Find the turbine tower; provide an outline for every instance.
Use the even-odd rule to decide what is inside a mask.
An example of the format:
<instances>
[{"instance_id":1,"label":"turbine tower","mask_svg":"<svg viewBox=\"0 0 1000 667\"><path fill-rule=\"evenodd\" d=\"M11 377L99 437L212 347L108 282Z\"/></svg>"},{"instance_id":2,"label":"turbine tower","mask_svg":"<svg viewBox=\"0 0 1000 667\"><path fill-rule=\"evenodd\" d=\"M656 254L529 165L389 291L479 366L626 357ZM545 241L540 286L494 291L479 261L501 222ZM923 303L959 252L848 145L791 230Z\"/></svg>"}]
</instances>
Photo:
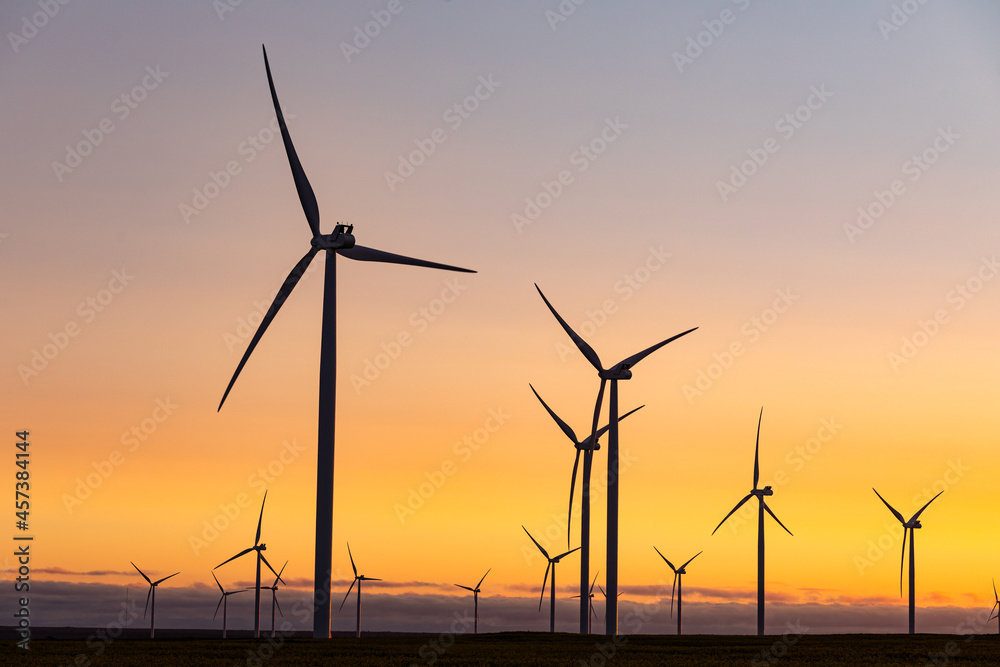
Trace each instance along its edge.
<instances>
[{"instance_id":1,"label":"turbine tower","mask_svg":"<svg viewBox=\"0 0 1000 667\"><path fill-rule=\"evenodd\" d=\"M546 558L548 563L542 585L539 606L539 611L541 611L542 603L544 598L546 582L547 582L550 569L552 573L550 596L550 632L554 633L555 629L556 576L555 567L560 561L564 557L580 549L580 547L575 548L551 558L547 552L522 525L522 527L539 550Z\"/></svg>"},{"instance_id":2,"label":"turbine tower","mask_svg":"<svg viewBox=\"0 0 1000 667\"><path fill-rule=\"evenodd\" d=\"M473 592L474 596L474 634L478 634L478 595L480 591L480 587L483 581L491 570L491 567L483 576L474 588L457 584L453 584L460 588Z\"/></svg>"},{"instance_id":3,"label":"turbine tower","mask_svg":"<svg viewBox=\"0 0 1000 667\"><path fill-rule=\"evenodd\" d=\"M618 478L619 453L618 424L619 420L618 397L618 382L632 378L631 368L653 352L674 340L694 331L697 327L688 330L669 338L625 359L608 369L604 368L598 355L566 322L556 311L536 284L536 289L550 311L584 356L598 372L601 381L593 418L591 441L596 441L597 427L606 383L610 380L608 461L607 508L607 570L606 574L607 594L606 634L612 636L618 633L617 607L618 603ZM583 620L581 616L581 631L583 627Z\"/></svg>"},{"instance_id":4,"label":"turbine tower","mask_svg":"<svg viewBox=\"0 0 1000 667\"><path fill-rule=\"evenodd\" d=\"M222 638L227 639L227 618L228 596L244 592L250 589L242 589L230 592L225 591L218 580L213 571L212 576L221 592L221 596L213 617L213 621L216 618L220 605L223 609L224 616L223 625Z\"/></svg>"},{"instance_id":5,"label":"turbine tower","mask_svg":"<svg viewBox=\"0 0 1000 667\"><path fill-rule=\"evenodd\" d=\"M713 536L723 523L752 497L757 497L759 502L758 513L758 588L757 619L758 635L764 635L765 619L764 615L765 595L765 541L764 514L765 510L789 535L793 535L780 521L765 502L764 497L773 495L773 491L769 485L762 489L758 489L759 473L759 439L762 414L762 408L758 423L753 479L753 487L750 493L737 504L712 532Z\"/></svg>"},{"instance_id":6,"label":"turbine tower","mask_svg":"<svg viewBox=\"0 0 1000 667\"><path fill-rule=\"evenodd\" d=\"M180 573L178 572L156 581L151 581L148 576L143 573L135 564L130 561L133 566L147 582L151 586L147 596L146 606L144 609L144 619L146 614L146 610L150 608L150 602L152 598L151 611L150 616L151 620L150 631L150 638L155 639L155 591L157 586L168 579Z\"/></svg>"},{"instance_id":7,"label":"turbine tower","mask_svg":"<svg viewBox=\"0 0 1000 667\"><path fill-rule=\"evenodd\" d=\"M677 635L682 635L682 577L686 572L686 566L698 556L700 552L676 569L671 562L654 546L654 549L671 569L674 573L674 578L671 601L671 616L673 607L674 593L676 590L678 612L677 621Z\"/></svg>"},{"instance_id":8,"label":"turbine tower","mask_svg":"<svg viewBox=\"0 0 1000 667\"><path fill-rule=\"evenodd\" d=\"M342 610L345 603L356 582L358 586L357 599L357 622L356 637L361 638L361 589L363 581L383 581L380 579L368 577L364 575L359 575L352 556L348 542L348 547L349 555L354 573L354 578L339 609Z\"/></svg>"},{"instance_id":9,"label":"turbine tower","mask_svg":"<svg viewBox=\"0 0 1000 667\"><path fill-rule=\"evenodd\" d=\"M902 598L903 565L906 557L906 533L909 529L910 546L909 557L909 634L915 634L915 567L914 530L922 527L919 517L924 510L938 497L945 491L940 492L929 501L907 521L873 488L876 494L902 525L904 529L904 537L901 555L900 586L900 594Z\"/></svg>"},{"instance_id":10,"label":"turbine tower","mask_svg":"<svg viewBox=\"0 0 1000 667\"><path fill-rule=\"evenodd\" d=\"M261 561L265 564L280 581L284 582L266 559L262 553L267 549L266 544L260 543L262 518L267 492L265 491L253 546L247 548L213 568L217 569L225 564L251 552L256 552L257 556L256 561L256 578L254 611L255 609L254 632L254 638L260 638L260 601L261 579Z\"/></svg>"},{"instance_id":11,"label":"turbine tower","mask_svg":"<svg viewBox=\"0 0 1000 667\"><path fill-rule=\"evenodd\" d=\"M581 600L581 633L591 634L592 626L591 622L592 600L588 603L588 590L590 551L590 487L593 453L600 448L599 438L611 427L606 425L595 433L580 441L573 430L549 407L534 388L528 384L545 409L577 449L572 473L567 520L567 549L570 545L573 496L581 452L584 456L584 462L582 486L581 537L581 592L578 596ZM618 422L645 406L640 406L620 417ZM592 594L593 585L589 589Z\"/></svg>"},{"instance_id":12,"label":"turbine tower","mask_svg":"<svg viewBox=\"0 0 1000 667\"><path fill-rule=\"evenodd\" d=\"M356 261L392 263L474 273L467 269L410 258L354 244L353 225L336 224L332 235L321 234L319 209L315 196L293 146L276 94L265 49L264 60L273 105L298 196L311 232L311 247L289 274L261 322L235 372L219 405L220 410L244 365L267 328L317 253L322 249L326 254L319 380L319 399L314 593L313 638L330 638L330 618L333 506L336 371L336 258L338 254Z\"/></svg>"}]
</instances>

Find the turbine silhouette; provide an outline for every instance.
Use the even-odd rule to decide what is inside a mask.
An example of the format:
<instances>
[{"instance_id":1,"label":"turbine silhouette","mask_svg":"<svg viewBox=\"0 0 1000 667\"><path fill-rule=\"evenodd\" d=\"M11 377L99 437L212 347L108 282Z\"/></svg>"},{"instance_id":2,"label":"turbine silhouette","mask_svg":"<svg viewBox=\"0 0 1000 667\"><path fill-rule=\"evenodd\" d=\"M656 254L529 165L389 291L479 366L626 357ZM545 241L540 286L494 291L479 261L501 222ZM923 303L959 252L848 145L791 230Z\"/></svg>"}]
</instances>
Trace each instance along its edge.
<instances>
[{"instance_id":1,"label":"turbine silhouette","mask_svg":"<svg viewBox=\"0 0 1000 667\"><path fill-rule=\"evenodd\" d=\"M144 619L146 614L146 610L150 608L150 602L152 598L152 603L150 616L151 620L150 631L150 639L155 638L155 590L158 585L170 578L180 573L178 572L156 581L151 581L148 576L143 573L135 564L130 561L133 566L147 582L151 586L147 595L146 605L144 609Z\"/></svg>"},{"instance_id":2,"label":"turbine silhouette","mask_svg":"<svg viewBox=\"0 0 1000 667\"><path fill-rule=\"evenodd\" d=\"M275 623L275 608L283 617L283 613L280 608L280 604L277 602L276 593L278 587L277 585L280 579L280 577L288 563L287 559L285 563L279 571L275 580L270 587L262 587L262 590L270 590L272 593L271 629L271 637L276 638Z\"/></svg>"},{"instance_id":3,"label":"turbine silhouette","mask_svg":"<svg viewBox=\"0 0 1000 667\"><path fill-rule=\"evenodd\" d=\"M597 615L593 605L593 599L595 596L593 589L596 582L599 571L595 575L593 581L589 587L589 591L586 597L589 604L588 621L592 619L596 619ZM588 634L592 634L592 623L588 622L587 635ZM570 597L572 598L579 598L582 596L576 595Z\"/></svg>"},{"instance_id":4,"label":"turbine silhouette","mask_svg":"<svg viewBox=\"0 0 1000 667\"><path fill-rule=\"evenodd\" d=\"M752 497L757 497L759 502L758 513L758 598L757 615L758 635L764 635L765 573L765 543L764 514L765 510L789 535L793 535L780 521L765 502L764 497L773 495L773 491L769 485L762 489L758 489L759 473L759 439L762 416L762 408L758 423L753 479L753 487L750 493L737 504L712 532L713 536L723 523Z\"/></svg>"},{"instance_id":5,"label":"turbine silhouette","mask_svg":"<svg viewBox=\"0 0 1000 667\"><path fill-rule=\"evenodd\" d=\"M289 274L261 322L227 387L219 406L220 410L242 369L265 331L319 250L326 252L320 368L317 477L316 544L315 548L313 638L330 638L330 621L333 503L336 371L336 258L338 254L356 261L391 263L473 273L469 270L389 253L355 244L352 225L337 224L332 234L321 234L319 209L316 198L295 150L278 101L265 48L264 61L272 101L294 182L311 234L311 247Z\"/></svg>"},{"instance_id":6,"label":"turbine silhouette","mask_svg":"<svg viewBox=\"0 0 1000 667\"><path fill-rule=\"evenodd\" d=\"M363 581L383 581L380 579L368 577L364 575L359 575L352 556L348 542L348 547L349 555L354 573L354 579L351 584L338 611L342 610L345 603L356 582L358 586L357 599L357 624L356 635L359 639L361 635L361 585Z\"/></svg>"},{"instance_id":7,"label":"turbine silhouette","mask_svg":"<svg viewBox=\"0 0 1000 667\"><path fill-rule=\"evenodd\" d=\"M998 596L994 578L993 583L993 587L995 598L995 603L991 609L989 621L996 619L998 619L998 633L1000 633L1000 611L994 615L994 611L1000 606L1000 596Z\"/></svg>"},{"instance_id":8,"label":"turbine silhouette","mask_svg":"<svg viewBox=\"0 0 1000 667\"><path fill-rule=\"evenodd\" d=\"M607 507L607 564L606 581L608 589L608 606L606 616L606 634L614 636L618 633L617 603L618 593L618 475L619 455L618 424L619 420L618 397L618 381L632 378L631 368L657 349L697 329L693 328L669 338L623 360L610 368L605 368L596 352L572 329L553 307L536 284L536 289L550 311L584 356L598 372L601 382L593 416L591 442L596 441L600 413L606 383L610 380L609 419ZM586 608L581 603L580 632L584 633L588 622ZM581 595L585 584L585 578L581 586ZM585 475L587 461L585 457Z\"/></svg>"},{"instance_id":9,"label":"turbine silhouette","mask_svg":"<svg viewBox=\"0 0 1000 667\"><path fill-rule=\"evenodd\" d=\"M221 592L221 596L213 617L213 621L216 618L220 605L223 609L224 616L223 625L222 638L227 639L227 618L228 596L244 592L251 589L242 589L230 592L225 591L218 580L213 571L212 574L214 580Z\"/></svg>"},{"instance_id":10,"label":"turbine silhouette","mask_svg":"<svg viewBox=\"0 0 1000 667\"><path fill-rule=\"evenodd\" d=\"M491 570L491 567L483 576L474 588L457 584L453 584L460 588L473 592L474 596L474 634L478 634L478 595L480 591L480 587L483 581Z\"/></svg>"},{"instance_id":11,"label":"turbine silhouette","mask_svg":"<svg viewBox=\"0 0 1000 667\"><path fill-rule=\"evenodd\" d=\"M900 594L902 598L902 589L903 569L906 553L906 546L907 530L909 530L910 545L909 580L909 634L915 634L915 571L914 530L922 527L919 517L924 510L938 497L945 491L940 492L929 501L907 521L903 517L900 513L896 510L873 488L876 494L902 525L904 529L904 536L901 555L900 586Z\"/></svg>"},{"instance_id":12,"label":"turbine silhouette","mask_svg":"<svg viewBox=\"0 0 1000 667\"><path fill-rule=\"evenodd\" d=\"M247 548L213 568L217 569L225 564L251 552L256 552L257 556L256 561L256 572L255 599L254 608L255 612L254 629L254 638L260 638L260 601L261 579L261 561L279 578L277 579L285 583L263 555L263 551L267 550L266 544L260 543L262 520L263 513L267 492L265 491L253 546Z\"/></svg>"},{"instance_id":13,"label":"turbine silhouette","mask_svg":"<svg viewBox=\"0 0 1000 667\"><path fill-rule=\"evenodd\" d=\"M550 569L552 573L550 596L550 632L554 633L555 619L556 586L555 565L559 563L562 558L580 549L580 547L575 548L551 558L546 550L535 540L523 525L521 526L535 545L546 558L548 563L542 585L539 606L540 612L545 592L545 587Z\"/></svg>"},{"instance_id":14,"label":"turbine silhouette","mask_svg":"<svg viewBox=\"0 0 1000 667\"><path fill-rule=\"evenodd\" d=\"M572 472L567 521L567 549L570 545L573 498L581 452L584 456L584 466L582 484L581 539L581 594L577 596L581 599L581 613L585 615L587 626L580 631L591 635L592 625L590 613L592 606L588 611L587 584L589 578L590 542L590 486L593 452L600 448L599 438L610 428L608 424L581 442L573 430L548 406L531 384L528 385L545 409L577 449ZM645 406L640 406L620 417L618 422ZM589 587L592 594L593 585Z\"/></svg>"},{"instance_id":15,"label":"turbine silhouette","mask_svg":"<svg viewBox=\"0 0 1000 667\"><path fill-rule=\"evenodd\" d=\"M698 556L700 552L687 561L678 568L675 568L671 562L654 546L654 549L666 563L674 573L671 602L671 616L673 607L674 593L676 590L678 611L677 622L677 635L682 635L682 577L686 572L686 566Z\"/></svg>"}]
</instances>

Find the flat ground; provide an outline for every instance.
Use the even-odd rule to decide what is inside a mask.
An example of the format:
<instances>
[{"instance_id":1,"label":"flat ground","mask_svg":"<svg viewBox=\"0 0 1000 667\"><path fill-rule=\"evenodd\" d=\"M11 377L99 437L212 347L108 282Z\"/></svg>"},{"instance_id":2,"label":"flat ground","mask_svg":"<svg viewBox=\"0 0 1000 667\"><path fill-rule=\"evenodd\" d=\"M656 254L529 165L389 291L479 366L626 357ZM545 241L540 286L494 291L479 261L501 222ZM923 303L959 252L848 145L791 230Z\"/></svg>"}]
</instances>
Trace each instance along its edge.
<instances>
[{"instance_id":1,"label":"flat ground","mask_svg":"<svg viewBox=\"0 0 1000 667\"><path fill-rule=\"evenodd\" d=\"M596 667L646 665L935 665L1000 665L1000 638L996 635L806 635L801 637L693 635L683 637L654 635L620 637L617 645L602 636L516 632L453 637L448 635L336 638L327 641L297 638L255 641L251 639L119 639L112 642L32 638L30 655L16 649L13 640L0 641L0 665L136 665L147 667L159 665L243 665L253 666L314 665L592 665Z\"/></svg>"}]
</instances>

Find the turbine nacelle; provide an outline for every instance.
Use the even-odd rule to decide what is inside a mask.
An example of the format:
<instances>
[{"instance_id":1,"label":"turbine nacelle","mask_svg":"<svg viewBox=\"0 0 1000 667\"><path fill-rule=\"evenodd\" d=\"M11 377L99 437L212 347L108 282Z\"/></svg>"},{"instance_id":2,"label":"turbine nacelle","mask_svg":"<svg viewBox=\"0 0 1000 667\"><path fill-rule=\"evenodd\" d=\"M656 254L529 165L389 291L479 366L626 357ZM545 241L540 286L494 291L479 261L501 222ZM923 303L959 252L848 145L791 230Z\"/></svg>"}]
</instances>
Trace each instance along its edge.
<instances>
[{"instance_id":1,"label":"turbine nacelle","mask_svg":"<svg viewBox=\"0 0 1000 667\"><path fill-rule=\"evenodd\" d=\"M918 529L922 528L921 521L917 520L903 524L903 528Z\"/></svg>"},{"instance_id":2,"label":"turbine nacelle","mask_svg":"<svg viewBox=\"0 0 1000 667\"><path fill-rule=\"evenodd\" d=\"M774 493L771 486L766 486L762 489L754 489L751 494L758 497L767 496L772 496Z\"/></svg>"},{"instance_id":3,"label":"turbine nacelle","mask_svg":"<svg viewBox=\"0 0 1000 667\"><path fill-rule=\"evenodd\" d=\"M328 235L316 235L310 241L312 246L322 250L332 250L353 248L355 245L355 238L352 233L353 229L353 225L337 224L333 233Z\"/></svg>"},{"instance_id":4,"label":"turbine nacelle","mask_svg":"<svg viewBox=\"0 0 1000 667\"><path fill-rule=\"evenodd\" d=\"M628 368L620 364L608 369L599 371L599 377L603 380L628 380L632 378L632 373Z\"/></svg>"}]
</instances>

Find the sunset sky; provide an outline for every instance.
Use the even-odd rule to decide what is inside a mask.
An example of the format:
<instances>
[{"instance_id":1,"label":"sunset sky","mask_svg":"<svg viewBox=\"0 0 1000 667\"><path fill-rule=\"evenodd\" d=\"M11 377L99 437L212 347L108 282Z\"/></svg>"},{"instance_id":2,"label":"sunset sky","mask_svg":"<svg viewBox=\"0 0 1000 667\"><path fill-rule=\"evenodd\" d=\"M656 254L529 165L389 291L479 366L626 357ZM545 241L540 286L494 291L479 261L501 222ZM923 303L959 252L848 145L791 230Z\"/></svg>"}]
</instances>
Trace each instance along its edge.
<instances>
[{"instance_id":1,"label":"sunset sky","mask_svg":"<svg viewBox=\"0 0 1000 667\"><path fill-rule=\"evenodd\" d=\"M573 448L532 395L529 382L579 434L588 430L599 379L538 298L534 283L609 365L692 326L699 329L648 357L620 387L622 410L647 406L621 424L620 616L668 597L672 575L652 548L682 562L703 549L685 579L686 630L752 633L756 595L756 509L710 531L751 488L756 420L762 407L761 482L776 489L768 504L794 536L767 520L768 628L803 618L813 632L906 632L906 599L899 596L900 530L871 487L908 517L941 489L917 533L917 631L951 632L989 607L1000 544L1000 383L1000 246L996 186L1000 171L1000 8L985 0L943 3L657 2L461 1L74 3L17 0L0 6L3 216L0 220L0 426L9 445L30 430L33 625L105 625L115 618L120 598L147 593L130 560L152 576L182 572L158 590L158 625L215 628L213 567L251 544L265 489L263 539L275 568L287 561L288 599L305 599L312 586L322 253L269 327L220 413L215 408L262 314L310 239L276 127L260 50L263 42L292 137L319 203L324 233L350 222L360 245L478 270L468 275L340 259L333 630L352 629L353 614L335 612L349 581L348 540L362 573L386 580L367 587L366 630L440 630L471 603L453 584L473 585L489 567L481 601L482 629L548 629L536 601L545 566L520 526L557 551L566 551L565 521ZM575 629L579 556L559 565L559 629ZM605 572L605 494L595 488L591 573ZM254 566L249 556L216 571L225 586L250 586ZM253 626L246 598L229 611L231 627ZM668 632L669 612L662 606L642 632ZM606 447L595 456L594 485L606 477ZM15 449L9 447L6 482L13 497ZM14 607L13 586L4 584L0 604Z\"/></svg>"}]
</instances>

